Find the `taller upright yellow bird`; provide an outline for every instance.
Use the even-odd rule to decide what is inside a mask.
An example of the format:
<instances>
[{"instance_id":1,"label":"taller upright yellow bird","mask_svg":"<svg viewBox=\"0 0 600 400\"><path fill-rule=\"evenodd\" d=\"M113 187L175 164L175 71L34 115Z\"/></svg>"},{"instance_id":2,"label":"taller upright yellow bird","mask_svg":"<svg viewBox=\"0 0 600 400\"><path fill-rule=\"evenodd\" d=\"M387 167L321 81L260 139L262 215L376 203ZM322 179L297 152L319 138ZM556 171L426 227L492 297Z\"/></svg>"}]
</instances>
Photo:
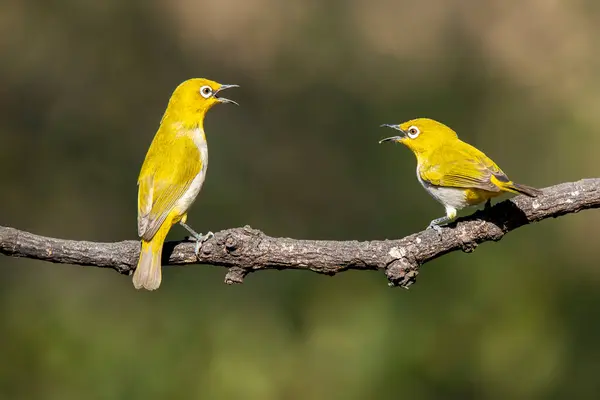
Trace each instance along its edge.
<instances>
[{"instance_id":1,"label":"taller upright yellow bird","mask_svg":"<svg viewBox=\"0 0 600 400\"><path fill-rule=\"evenodd\" d=\"M440 231L440 225L451 222L456 218L458 210L468 206L479 204L485 201L488 207L491 198L498 196L504 192L508 192L535 197L542 192L537 189L512 182L500 168L488 157L478 149L460 140L457 135L452 129L441 123L431 119L421 118L408 121L399 125L387 124L381 125L401 131L401 135L382 139L380 143L388 141L402 143L413 151L417 159L417 177L422 186L438 201L445 207L446 216L432 220L428 227Z\"/></svg>"},{"instance_id":2,"label":"taller upright yellow bird","mask_svg":"<svg viewBox=\"0 0 600 400\"><path fill-rule=\"evenodd\" d=\"M186 224L187 212L200 190L204 182L208 163L208 150L203 124L207 111L218 103L232 103L238 105L234 101L216 96L223 90L238 85L223 85L210 80L197 78L188 80L180 84L172 94L158 130L145 157L138 180L138 233L141 238L141 252L137 267L133 276L133 284L136 289L156 290L161 284L161 259L163 243L170 229L174 224L179 223L196 239L196 255L203 242L213 236L212 232L202 235L196 232Z\"/></svg>"}]
</instances>

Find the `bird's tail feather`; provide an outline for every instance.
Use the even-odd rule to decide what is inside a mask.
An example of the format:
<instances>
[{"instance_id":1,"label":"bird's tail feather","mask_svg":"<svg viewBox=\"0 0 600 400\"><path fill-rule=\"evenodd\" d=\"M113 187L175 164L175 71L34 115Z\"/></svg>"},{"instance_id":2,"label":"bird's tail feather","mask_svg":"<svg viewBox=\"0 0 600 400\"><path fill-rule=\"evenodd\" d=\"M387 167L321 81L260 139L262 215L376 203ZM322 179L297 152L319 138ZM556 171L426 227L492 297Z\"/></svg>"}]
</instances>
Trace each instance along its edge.
<instances>
[{"instance_id":1,"label":"bird's tail feather","mask_svg":"<svg viewBox=\"0 0 600 400\"><path fill-rule=\"evenodd\" d=\"M136 289L156 290L160 285L161 281L161 268L162 242L158 247L155 243L142 240L142 247L138 264L133 276L133 284Z\"/></svg>"},{"instance_id":2,"label":"bird's tail feather","mask_svg":"<svg viewBox=\"0 0 600 400\"><path fill-rule=\"evenodd\" d=\"M156 290L160 286L162 278L161 269L161 262L163 243L170 228L169 224L163 224L156 233L154 237L150 241L142 240L139 260L133 276L133 284L136 289Z\"/></svg>"},{"instance_id":3,"label":"bird's tail feather","mask_svg":"<svg viewBox=\"0 0 600 400\"><path fill-rule=\"evenodd\" d=\"M531 197L536 197L542 194L542 191L538 189L525 185L519 184L512 182L510 182L504 185L503 184L503 189L510 192L517 194L522 194Z\"/></svg>"}]
</instances>

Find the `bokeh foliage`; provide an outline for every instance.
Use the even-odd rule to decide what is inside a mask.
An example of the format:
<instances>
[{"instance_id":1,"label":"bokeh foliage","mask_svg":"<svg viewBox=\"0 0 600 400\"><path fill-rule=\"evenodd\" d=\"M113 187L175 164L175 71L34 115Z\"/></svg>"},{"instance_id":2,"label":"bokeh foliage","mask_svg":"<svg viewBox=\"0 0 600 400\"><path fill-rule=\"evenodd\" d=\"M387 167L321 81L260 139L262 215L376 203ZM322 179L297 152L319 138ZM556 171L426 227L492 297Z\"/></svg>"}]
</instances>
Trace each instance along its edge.
<instances>
[{"instance_id":1,"label":"bokeh foliage","mask_svg":"<svg viewBox=\"0 0 600 400\"><path fill-rule=\"evenodd\" d=\"M249 224L271 235L348 240L397 238L421 229L444 211L417 185L413 155L399 146L377 146L377 141L389 133L377 126L426 115L449 124L466 140L485 150L514 180L540 187L599 174L596 150L600 145L600 54L597 50L599 7L596 1L378 1L176 0L170 1L6 0L0 12L0 163L3 179L0 200L0 224L65 238L111 241L136 238L136 176L172 89L183 79L201 76L242 86L228 94L242 106L218 106L205 121L211 155L207 182L188 219L199 232ZM134 292L129 279L110 271L0 257L0 398L84 399L191 398L217 399L516 398L590 398L600 390L600 323L596 315L600 304L599 213L591 211L522 228L495 244L485 244L472 255L450 254L425 266L411 291L387 289L383 274L348 272L332 278L291 271L255 274L240 287L222 285L224 270L205 266L166 269L163 286L155 293ZM175 227L169 237L182 238L186 231Z\"/></svg>"}]
</instances>

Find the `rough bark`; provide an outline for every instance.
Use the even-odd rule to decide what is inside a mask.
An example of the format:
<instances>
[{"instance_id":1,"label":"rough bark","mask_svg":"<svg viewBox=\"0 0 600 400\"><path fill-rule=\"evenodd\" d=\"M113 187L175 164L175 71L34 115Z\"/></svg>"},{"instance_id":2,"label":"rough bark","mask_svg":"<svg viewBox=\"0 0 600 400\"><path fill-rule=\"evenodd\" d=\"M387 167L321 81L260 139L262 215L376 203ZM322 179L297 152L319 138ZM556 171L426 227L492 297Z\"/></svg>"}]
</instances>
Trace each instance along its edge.
<instances>
[{"instance_id":1,"label":"rough bark","mask_svg":"<svg viewBox=\"0 0 600 400\"><path fill-rule=\"evenodd\" d=\"M522 226L548 218L553 218L587 209L600 208L600 177L561 184L544 189L541 196L534 198L519 196L499 203L488 209L478 211L442 229L440 234L432 230L426 230L396 240L348 241L304 240L269 237L260 231L249 227L228 229L215 234L214 238L204 243L198 258L194 253L194 244L188 241L166 242L163 254L163 265L210 264L230 268L224 281L229 284L242 283L247 273L268 269L303 269L329 275L349 270L383 270L391 285L407 287L415 282L419 268L422 264L455 250L471 252L482 242L499 240L507 233ZM7 256L31 258L51 262L110 268L124 274L130 274L136 266L139 251L139 242L134 240L110 243L66 240L40 236L8 227L0 227L0 253Z\"/></svg>"}]
</instances>

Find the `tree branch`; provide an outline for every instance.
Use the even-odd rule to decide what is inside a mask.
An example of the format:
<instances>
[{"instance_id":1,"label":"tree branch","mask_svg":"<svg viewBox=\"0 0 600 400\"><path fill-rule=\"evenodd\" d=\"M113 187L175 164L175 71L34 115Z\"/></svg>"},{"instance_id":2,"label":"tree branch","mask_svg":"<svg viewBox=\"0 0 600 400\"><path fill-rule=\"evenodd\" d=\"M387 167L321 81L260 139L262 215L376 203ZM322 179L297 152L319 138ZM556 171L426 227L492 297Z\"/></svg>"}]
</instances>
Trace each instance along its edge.
<instances>
[{"instance_id":1,"label":"tree branch","mask_svg":"<svg viewBox=\"0 0 600 400\"><path fill-rule=\"evenodd\" d=\"M508 232L527 224L584 210L600 207L600 178L565 183L546 188L541 196L534 198L518 196L500 203L486 210L476 212L442 229L441 235L429 229L397 240L377 240L365 242L348 241L299 240L287 238L274 238L249 227L229 229L216 233L213 238L204 243L198 258L194 255L194 244L188 241L166 242L163 253L163 264L179 265L199 263L229 267L225 280L227 284L242 283L247 273L268 269L303 269L330 275L351 269L358 270L383 270L392 286L408 287L415 282L420 265L452 251L459 250L470 253L482 242L499 240ZM139 253L139 242L134 240L110 243L65 240L40 236L8 227L0 227L0 253L8 256L29 258L53 262L110 268L124 274L131 274L135 267Z\"/></svg>"}]
</instances>

